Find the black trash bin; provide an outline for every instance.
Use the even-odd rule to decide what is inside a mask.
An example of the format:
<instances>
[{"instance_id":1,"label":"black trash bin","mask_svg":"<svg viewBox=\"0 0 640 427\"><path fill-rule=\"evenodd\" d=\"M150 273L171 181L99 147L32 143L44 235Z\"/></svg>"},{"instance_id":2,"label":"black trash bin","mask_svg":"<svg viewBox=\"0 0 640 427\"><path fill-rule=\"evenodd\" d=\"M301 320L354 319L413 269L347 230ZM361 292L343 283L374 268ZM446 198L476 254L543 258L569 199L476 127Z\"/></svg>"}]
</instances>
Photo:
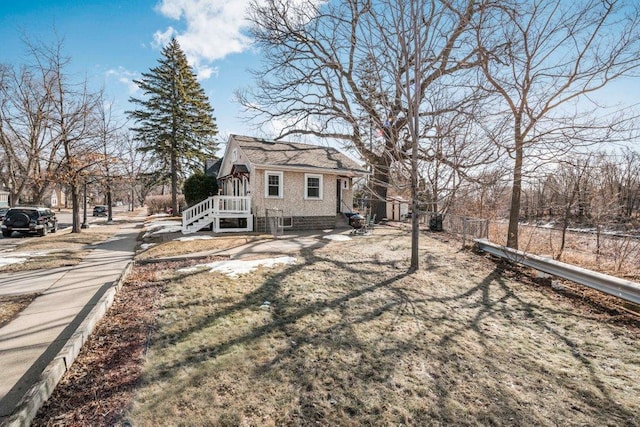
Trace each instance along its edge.
<instances>
[{"instance_id":1,"label":"black trash bin","mask_svg":"<svg viewBox=\"0 0 640 427\"><path fill-rule=\"evenodd\" d=\"M430 231L443 231L443 215L441 214L431 214L430 220L429 223L429 227Z\"/></svg>"}]
</instances>

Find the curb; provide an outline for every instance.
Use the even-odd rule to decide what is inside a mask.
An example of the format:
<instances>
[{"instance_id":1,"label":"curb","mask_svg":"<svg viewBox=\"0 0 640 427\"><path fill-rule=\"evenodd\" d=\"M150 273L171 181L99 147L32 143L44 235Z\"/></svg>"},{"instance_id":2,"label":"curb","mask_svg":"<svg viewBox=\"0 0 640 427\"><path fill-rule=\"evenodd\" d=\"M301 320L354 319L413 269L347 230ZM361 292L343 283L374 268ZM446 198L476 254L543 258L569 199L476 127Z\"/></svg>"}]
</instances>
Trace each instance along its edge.
<instances>
[{"instance_id":1,"label":"curb","mask_svg":"<svg viewBox=\"0 0 640 427\"><path fill-rule=\"evenodd\" d=\"M70 367L80 352L82 347L89 337L97 324L104 316L113 303L117 292L122 288L124 281L133 268L134 261L130 260L114 284L105 293L91 310L59 352L43 371L35 384L27 390L10 416L0 423L1 427L10 427L27 426L31 424L41 406L46 402L53 392L56 386L62 377Z\"/></svg>"}]
</instances>

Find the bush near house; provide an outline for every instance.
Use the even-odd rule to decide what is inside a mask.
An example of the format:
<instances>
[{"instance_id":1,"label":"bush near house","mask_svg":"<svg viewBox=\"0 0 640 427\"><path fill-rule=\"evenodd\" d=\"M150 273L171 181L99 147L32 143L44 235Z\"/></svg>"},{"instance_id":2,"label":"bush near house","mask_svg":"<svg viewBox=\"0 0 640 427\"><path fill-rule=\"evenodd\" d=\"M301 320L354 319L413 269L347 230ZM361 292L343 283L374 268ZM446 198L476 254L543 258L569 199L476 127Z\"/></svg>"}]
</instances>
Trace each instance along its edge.
<instances>
[{"instance_id":1,"label":"bush near house","mask_svg":"<svg viewBox=\"0 0 640 427\"><path fill-rule=\"evenodd\" d=\"M171 210L172 201L171 200L171 195L156 195L154 196L148 196L145 200L145 204L148 210L148 214L151 215L159 213L172 213ZM184 195L178 195L178 205L182 208L186 206L185 199Z\"/></svg>"},{"instance_id":2,"label":"bush near house","mask_svg":"<svg viewBox=\"0 0 640 427\"><path fill-rule=\"evenodd\" d=\"M216 178L208 175L200 171L186 179L183 188L184 197L188 206L192 206L218 193L218 187Z\"/></svg>"}]
</instances>

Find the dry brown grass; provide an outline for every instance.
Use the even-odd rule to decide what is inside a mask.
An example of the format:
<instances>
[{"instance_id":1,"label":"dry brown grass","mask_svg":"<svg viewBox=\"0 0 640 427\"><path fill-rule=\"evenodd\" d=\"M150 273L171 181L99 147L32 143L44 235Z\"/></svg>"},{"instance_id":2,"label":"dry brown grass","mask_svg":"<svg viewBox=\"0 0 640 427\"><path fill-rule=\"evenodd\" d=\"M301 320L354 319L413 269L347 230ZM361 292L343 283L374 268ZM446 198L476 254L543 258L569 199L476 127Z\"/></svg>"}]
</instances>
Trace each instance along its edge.
<instances>
[{"instance_id":1,"label":"dry brown grass","mask_svg":"<svg viewBox=\"0 0 640 427\"><path fill-rule=\"evenodd\" d=\"M128 277L122 288L115 297L114 303L84 345L80 354L54 391L51 397L40 410L31 425L35 426L120 426L117 420L121 419L124 411L138 382L144 358L149 330L154 324L155 306L158 300L159 285L150 282L149 278L153 276L153 270L138 269Z\"/></svg>"},{"instance_id":2,"label":"dry brown grass","mask_svg":"<svg viewBox=\"0 0 640 427\"><path fill-rule=\"evenodd\" d=\"M165 240L166 236L154 236L144 239L147 244L154 244L147 249L140 251L136 256L137 260L144 261L152 259L163 258L208 251L214 251L233 248L264 239L268 237L261 235L228 235L224 236L216 235L212 239L202 240L188 240L184 241L172 240ZM175 234L174 238L179 235ZM206 234L204 236L211 236Z\"/></svg>"},{"instance_id":3,"label":"dry brown grass","mask_svg":"<svg viewBox=\"0 0 640 427\"><path fill-rule=\"evenodd\" d=\"M117 230L117 225L94 226L79 233L71 233L67 230L54 233L43 238L33 237L20 242L19 246L12 255L19 256L21 252L31 252L46 251L45 255L27 258L27 262L7 265L0 267L0 272L11 272L53 268L77 265L90 247L104 241L113 235Z\"/></svg>"},{"instance_id":4,"label":"dry brown grass","mask_svg":"<svg viewBox=\"0 0 640 427\"><path fill-rule=\"evenodd\" d=\"M0 327L4 326L16 316L33 301L37 294L26 294L24 295L0 296Z\"/></svg>"},{"instance_id":5,"label":"dry brown grass","mask_svg":"<svg viewBox=\"0 0 640 427\"><path fill-rule=\"evenodd\" d=\"M63 267L75 266L82 260L83 254L78 252L77 250L56 250L41 256L33 257L28 259L24 262L11 264L0 267L0 273L38 270L43 269L51 269Z\"/></svg>"},{"instance_id":6,"label":"dry brown grass","mask_svg":"<svg viewBox=\"0 0 640 427\"><path fill-rule=\"evenodd\" d=\"M640 239L629 237L625 238L602 234L600 241L600 248L597 248L597 240L594 234L567 231L565 246L560 259L561 261L608 274L612 274L632 280L640 280L640 271L638 267L640 263ZM519 248L524 251L556 258L560 252L561 242L561 230L528 226L519 226ZM507 228L507 223L491 222L489 229L489 240L499 244L506 244Z\"/></svg>"},{"instance_id":7,"label":"dry brown grass","mask_svg":"<svg viewBox=\"0 0 640 427\"><path fill-rule=\"evenodd\" d=\"M144 375L129 416L134 425L538 425L640 425L640 354L637 350L638 323L603 312L548 287L523 282L489 260L468 252L457 252L457 245L422 236L421 271L408 275L409 234L376 230L375 235L346 242L330 242L322 248L300 254L297 265L259 271L233 279L217 273L179 274L173 265L157 276L166 286ZM265 300L271 302L269 309L261 308Z\"/></svg>"}]
</instances>

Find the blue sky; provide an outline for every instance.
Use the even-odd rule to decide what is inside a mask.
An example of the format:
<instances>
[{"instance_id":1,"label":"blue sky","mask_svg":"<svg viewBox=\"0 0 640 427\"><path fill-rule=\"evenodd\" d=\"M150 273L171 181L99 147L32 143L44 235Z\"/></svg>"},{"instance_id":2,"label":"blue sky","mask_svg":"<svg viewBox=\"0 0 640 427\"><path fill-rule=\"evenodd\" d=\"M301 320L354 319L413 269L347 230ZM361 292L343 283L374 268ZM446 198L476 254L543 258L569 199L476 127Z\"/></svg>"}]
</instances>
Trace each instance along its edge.
<instances>
[{"instance_id":1,"label":"blue sky","mask_svg":"<svg viewBox=\"0 0 640 427\"><path fill-rule=\"evenodd\" d=\"M273 136L274 129L255 130L242 120L241 109L233 100L233 91L251 84L248 68L259 67L259 53L252 48L246 34L245 10L250 0L0 0L0 63L19 65L27 61L23 36L54 45L56 33L63 41L63 51L73 60L69 69L81 80L85 75L94 88L105 87L107 98L114 101L114 110L122 112L129 108L128 98L136 93L132 80L157 65L162 45L175 35L195 69L214 109L221 138L225 139L229 133L248 134L262 136ZM626 79L610 86L602 93L594 96L610 105L615 104L638 105L640 98L639 79Z\"/></svg>"},{"instance_id":2,"label":"blue sky","mask_svg":"<svg viewBox=\"0 0 640 427\"><path fill-rule=\"evenodd\" d=\"M240 107L232 102L233 91L250 83L247 69L256 65L259 59L243 32L246 24L243 19L248 0L89 0L0 0L0 63L17 65L25 63L28 59L25 53L24 36L54 46L56 34L63 40L63 53L71 58L70 71L81 80L85 75L94 87L105 87L107 97L115 102L115 112L128 109L127 99L136 92L131 80L157 65L162 44L173 36L177 38L195 69L215 111L215 115L221 136L231 133L256 133L240 119Z\"/></svg>"}]
</instances>

